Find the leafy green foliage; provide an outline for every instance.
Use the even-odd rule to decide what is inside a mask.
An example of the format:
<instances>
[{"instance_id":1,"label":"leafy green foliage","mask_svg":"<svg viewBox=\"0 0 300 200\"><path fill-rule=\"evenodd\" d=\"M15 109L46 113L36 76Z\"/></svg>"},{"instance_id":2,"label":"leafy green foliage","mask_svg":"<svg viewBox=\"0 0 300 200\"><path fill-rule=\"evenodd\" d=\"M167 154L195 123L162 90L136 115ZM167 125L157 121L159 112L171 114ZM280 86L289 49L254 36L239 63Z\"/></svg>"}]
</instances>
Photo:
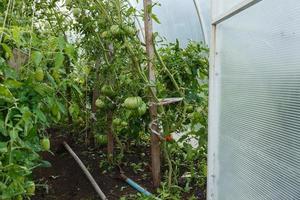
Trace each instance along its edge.
<instances>
[{"instance_id":1,"label":"leafy green foliage","mask_svg":"<svg viewBox=\"0 0 300 200\"><path fill-rule=\"evenodd\" d=\"M48 164L41 160L38 153L45 150L49 151L51 146L46 129L55 124L73 122L73 126L83 124L83 117L86 131L92 123L92 131L96 145L106 145L109 139L104 133L111 131L117 143L113 164L119 164L124 161L123 151L130 148L131 141L144 144L149 142L150 130L148 130L150 120L148 109L151 105L149 99L155 99L156 103L169 98L181 98L181 101L158 107L158 121L162 137L167 139L163 142L165 179L159 191L161 199L180 199L182 193L191 191L191 184L201 187L205 186L206 170L206 159L208 72L207 49L204 45L192 42L185 48L180 47L179 42L172 44L159 44L154 62L156 70L157 83L153 83L148 80L147 57L145 46L140 40L140 32L137 28L135 18L144 14L130 6L126 0L66 1L49 0L31 1L21 1L15 0L13 9L10 1L5 0L0 6L0 25L5 28L0 28L0 173L0 199L20 199L34 194L35 186L31 179L32 169ZM172 135L175 131L183 134L176 143L172 139ZM189 141L193 137L197 142L199 148L193 148ZM184 174L189 174L183 185L179 181ZM141 164L130 164L135 170L139 170ZM150 88L157 88L157 95L152 94ZM157 16L151 13L152 19L159 23Z\"/></svg>"},{"instance_id":2,"label":"leafy green foliage","mask_svg":"<svg viewBox=\"0 0 300 200\"><path fill-rule=\"evenodd\" d=\"M48 162L42 161L39 155L39 151L50 151L50 142L47 136L46 128L61 121L65 121L69 104L73 105L71 110L73 116L78 115L78 108L66 100L66 88L70 85L77 87L77 83L69 79L73 73L67 74L65 70L66 63L63 60L67 58L71 60L70 64L75 65L77 61L75 54L74 47L63 38L54 35L44 31L37 31L31 26L32 14L27 8L32 9L32 1L23 2L15 0L15 9L8 14L6 24L3 24L5 28L0 30L1 39L0 40L0 153L0 199L22 199L22 197L30 196L34 195L35 189L35 184L32 180L32 172L36 167L45 166L51 166ZM15 11L24 6L27 7L21 12Z\"/></svg>"},{"instance_id":3,"label":"leafy green foliage","mask_svg":"<svg viewBox=\"0 0 300 200\"><path fill-rule=\"evenodd\" d=\"M162 45L157 51L155 62L157 82L153 84L147 78L147 59L145 48L139 37L138 30L135 25L135 17L143 14L134 9L125 1L116 0L110 1L101 0L94 3L90 2L75 1L75 3L67 6L72 11L76 21L74 25L74 31L81 33L80 45L82 49L82 54L89 62L94 63L94 68L90 69L93 79L89 81L100 94L96 102L98 108L96 114L97 122L94 127L95 137L98 141L99 133L107 133L112 125L114 136L120 150L115 158L117 164L123 161L122 153L129 141L145 142L145 138L149 139L150 132L148 126L150 122L149 115L145 115L149 106L150 87L157 87L157 101L167 98L176 98L181 97L183 101L159 107L159 123L163 137L178 131L184 133L178 142L184 144L180 146L176 141L164 144L165 158L170 161L165 163L167 168L166 173L167 186L170 190L175 185L179 185L178 180L186 171L192 174L181 192L189 189L189 184L196 184L200 187L204 187L206 175L201 173L198 177L196 171L205 171L206 161L207 118L208 74L208 49L202 44L192 42L185 48L180 47L179 42L172 44ZM189 138L194 138L199 146L195 150L189 143ZM155 21L159 21L156 16L152 15ZM107 116L112 115L113 121Z\"/></svg>"}]
</instances>

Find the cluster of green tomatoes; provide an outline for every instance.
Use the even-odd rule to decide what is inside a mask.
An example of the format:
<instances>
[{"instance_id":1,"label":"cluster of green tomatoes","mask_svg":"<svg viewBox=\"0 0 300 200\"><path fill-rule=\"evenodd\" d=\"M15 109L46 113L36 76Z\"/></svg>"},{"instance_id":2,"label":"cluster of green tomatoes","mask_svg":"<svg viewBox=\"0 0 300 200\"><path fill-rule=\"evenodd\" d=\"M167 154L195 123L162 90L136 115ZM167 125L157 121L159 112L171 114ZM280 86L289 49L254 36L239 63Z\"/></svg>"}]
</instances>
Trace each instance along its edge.
<instances>
[{"instance_id":1,"label":"cluster of green tomatoes","mask_svg":"<svg viewBox=\"0 0 300 200\"><path fill-rule=\"evenodd\" d=\"M101 89L101 93L104 94L96 100L95 105L99 108L104 110L107 109L113 109L113 103L111 99L113 97L116 95L112 87L108 85L103 85ZM124 108L132 111L136 111L137 112L139 116L141 116L145 114L147 110L147 106L145 102L143 101L141 97L137 96L133 97L129 97L125 99L122 105ZM116 125L121 123L118 119L114 119L116 120L115 123Z\"/></svg>"},{"instance_id":2,"label":"cluster of green tomatoes","mask_svg":"<svg viewBox=\"0 0 300 200\"><path fill-rule=\"evenodd\" d=\"M134 97L128 97L123 101L124 102L119 104L119 109L123 109L128 112L131 113L132 116L136 117L140 117L144 115L147 111L147 104L143 101L141 97L137 96L132 96ZM110 85L103 85L100 91L102 95L96 100L95 104L100 110L104 111L115 110L117 107L113 100L116 95L115 91L113 89ZM122 129L128 126L128 122L118 117L117 117L113 119L112 124L115 129ZM106 135L96 134L95 136L95 140L99 145L103 145L107 144L107 137Z\"/></svg>"}]
</instances>

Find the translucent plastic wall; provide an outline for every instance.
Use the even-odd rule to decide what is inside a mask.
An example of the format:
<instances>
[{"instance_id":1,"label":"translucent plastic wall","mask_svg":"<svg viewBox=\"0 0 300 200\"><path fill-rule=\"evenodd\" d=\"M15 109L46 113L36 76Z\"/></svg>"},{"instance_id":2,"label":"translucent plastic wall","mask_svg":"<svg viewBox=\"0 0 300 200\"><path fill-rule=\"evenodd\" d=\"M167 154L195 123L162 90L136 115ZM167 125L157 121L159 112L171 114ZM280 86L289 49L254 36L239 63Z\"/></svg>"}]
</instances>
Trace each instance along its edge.
<instances>
[{"instance_id":1,"label":"translucent plastic wall","mask_svg":"<svg viewBox=\"0 0 300 200\"><path fill-rule=\"evenodd\" d=\"M210 144L210 186L208 199L215 200L300 200L300 194L300 0L263 0L262 1L227 20L217 25L216 36L215 65L213 95L216 100L212 102L216 108L213 115L215 120L210 119L212 129L209 134L211 139ZM234 0L216 0L219 7L216 13L230 9L228 4L234 5Z\"/></svg>"},{"instance_id":2,"label":"translucent plastic wall","mask_svg":"<svg viewBox=\"0 0 300 200\"><path fill-rule=\"evenodd\" d=\"M182 46L185 46L189 40L207 43L208 45L210 36L210 0L160 0L158 1L153 1L160 4L160 6L155 6L153 10L154 14L159 18L160 24L154 22L154 31L157 32L169 42L175 42L177 38L181 43ZM142 1L137 2L133 0L130 2L139 9L143 9ZM143 22L139 23L143 26Z\"/></svg>"},{"instance_id":3,"label":"translucent plastic wall","mask_svg":"<svg viewBox=\"0 0 300 200\"><path fill-rule=\"evenodd\" d=\"M221 15L227 11L238 5L240 3L244 1L245 0L218 0L214 1L214 16L217 16Z\"/></svg>"}]
</instances>

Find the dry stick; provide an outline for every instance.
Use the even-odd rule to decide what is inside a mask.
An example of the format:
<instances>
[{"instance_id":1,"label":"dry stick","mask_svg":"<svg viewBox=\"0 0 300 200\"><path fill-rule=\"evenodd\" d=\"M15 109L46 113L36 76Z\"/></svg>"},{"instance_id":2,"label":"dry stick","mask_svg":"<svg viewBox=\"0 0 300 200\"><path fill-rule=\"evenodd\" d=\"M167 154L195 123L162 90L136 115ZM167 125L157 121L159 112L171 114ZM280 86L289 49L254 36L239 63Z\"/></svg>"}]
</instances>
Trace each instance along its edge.
<instances>
[{"instance_id":1,"label":"dry stick","mask_svg":"<svg viewBox=\"0 0 300 200\"><path fill-rule=\"evenodd\" d=\"M155 54L154 50L153 39L153 27L151 15L152 5L152 0L144 0L144 11L145 35L146 49L148 57L149 82L154 85L155 81L156 81L155 72L155 68L153 64ZM161 163L160 158L160 141L159 137L155 134L151 132L151 154L152 168L153 186L156 188L160 186L161 178L161 171L160 167ZM152 94L153 94L149 100L153 103L152 104L149 109L150 111L150 116L152 121L156 121L158 117L157 109L157 105L155 105L156 88L152 86L150 89ZM153 123L151 129L155 130L156 132L160 131L157 123Z\"/></svg>"},{"instance_id":2,"label":"dry stick","mask_svg":"<svg viewBox=\"0 0 300 200\"><path fill-rule=\"evenodd\" d=\"M71 148L66 142L63 142L63 144L64 146L78 164L85 174L87 178L88 178L95 190L102 200L108 200L107 198L98 185L88 170L85 166L80 159Z\"/></svg>"}]
</instances>

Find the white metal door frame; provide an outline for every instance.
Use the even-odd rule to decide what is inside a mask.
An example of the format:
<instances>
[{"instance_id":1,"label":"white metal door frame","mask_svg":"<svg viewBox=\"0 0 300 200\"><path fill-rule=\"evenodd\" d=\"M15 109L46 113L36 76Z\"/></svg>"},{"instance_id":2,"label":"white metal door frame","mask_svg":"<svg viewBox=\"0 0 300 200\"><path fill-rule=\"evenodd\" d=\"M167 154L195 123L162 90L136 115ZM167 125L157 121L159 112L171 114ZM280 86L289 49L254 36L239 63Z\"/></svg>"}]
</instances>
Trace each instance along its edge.
<instances>
[{"instance_id":1,"label":"white metal door frame","mask_svg":"<svg viewBox=\"0 0 300 200\"><path fill-rule=\"evenodd\" d=\"M208 169L207 196L207 200L217 200L216 184L218 173L217 155L218 145L218 141L219 111L219 99L220 89L219 87L221 66L218 62L217 56L218 52L216 51L217 35L217 25L227 20L263 0L245 0L219 16L214 19L214 7L217 0L211 0L212 25L211 34L210 56L209 85L209 106L208 129Z\"/></svg>"}]
</instances>

